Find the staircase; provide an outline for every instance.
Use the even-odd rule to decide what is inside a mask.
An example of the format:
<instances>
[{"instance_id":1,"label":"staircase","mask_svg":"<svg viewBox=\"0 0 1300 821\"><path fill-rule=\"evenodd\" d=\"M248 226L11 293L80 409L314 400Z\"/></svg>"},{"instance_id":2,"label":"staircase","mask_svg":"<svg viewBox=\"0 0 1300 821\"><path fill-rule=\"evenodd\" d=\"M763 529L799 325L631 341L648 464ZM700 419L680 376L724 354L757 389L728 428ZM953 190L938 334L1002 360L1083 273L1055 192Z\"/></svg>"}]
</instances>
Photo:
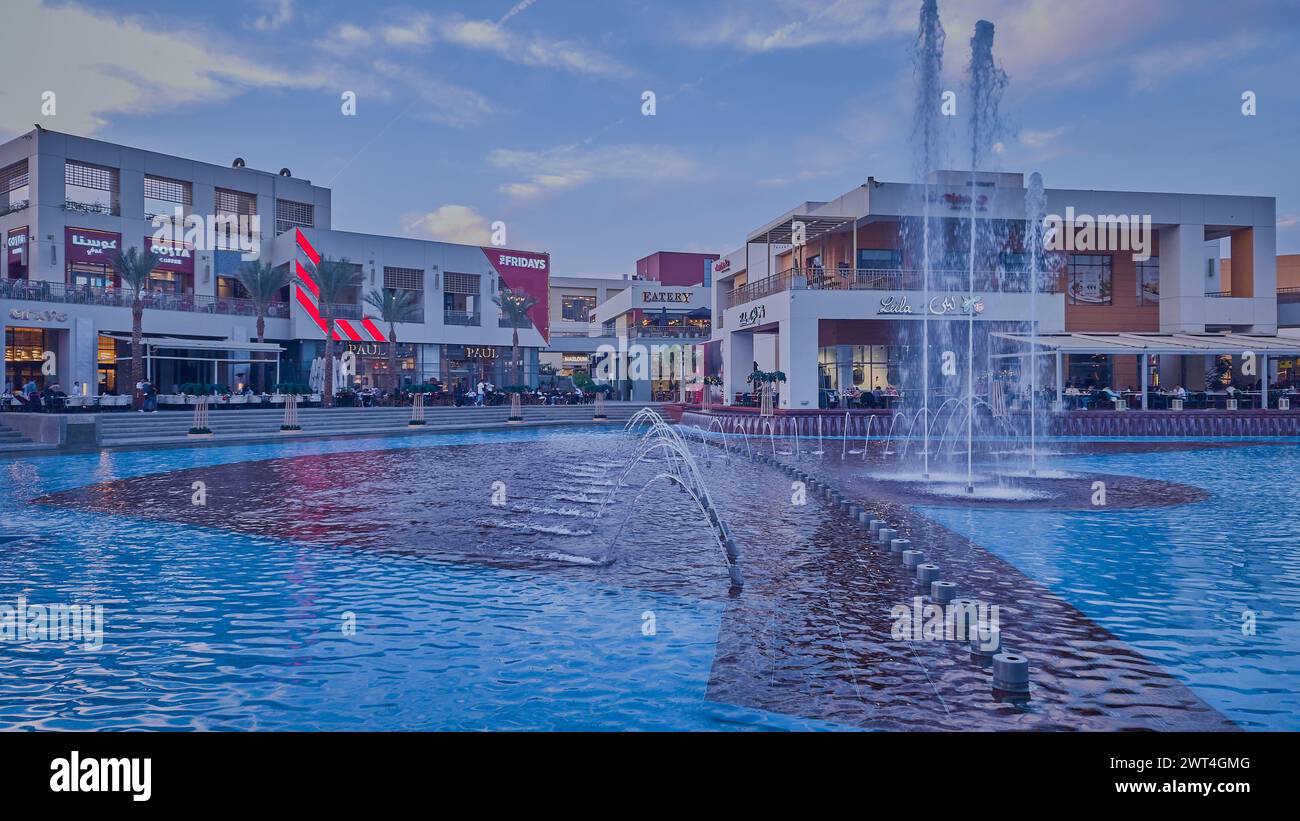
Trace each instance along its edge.
<instances>
[{"instance_id":1,"label":"staircase","mask_svg":"<svg viewBox=\"0 0 1300 821\"><path fill-rule=\"evenodd\" d=\"M149 414L131 412L102 414L99 421L100 444L104 447L128 447L197 442L226 442L284 440L301 437L336 437L466 430L507 427L510 405L488 407L429 407L425 409L426 424L421 427L407 427L412 412L409 407L385 408L301 408L298 415L302 433L287 435L279 433L284 411L277 409L211 409L208 424L214 435L209 439L189 440L188 433L193 418L190 412L165 411ZM524 427L543 425L592 425L594 405L574 406L523 406ZM607 425L624 425L641 407L659 407L649 403L606 402Z\"/></svg>"},{"instance_id":2,"label":"staircase","mask_svg":"<svg viewBox=\"0 0 1300 821\"><path fill-rule=\"evenodd\" d=\"M4 420L0 417L0 456L16 453L50 450L55 449L55 445L41 444L35 443L28 437L5 424Z\"/></svg>"}]
</instances>

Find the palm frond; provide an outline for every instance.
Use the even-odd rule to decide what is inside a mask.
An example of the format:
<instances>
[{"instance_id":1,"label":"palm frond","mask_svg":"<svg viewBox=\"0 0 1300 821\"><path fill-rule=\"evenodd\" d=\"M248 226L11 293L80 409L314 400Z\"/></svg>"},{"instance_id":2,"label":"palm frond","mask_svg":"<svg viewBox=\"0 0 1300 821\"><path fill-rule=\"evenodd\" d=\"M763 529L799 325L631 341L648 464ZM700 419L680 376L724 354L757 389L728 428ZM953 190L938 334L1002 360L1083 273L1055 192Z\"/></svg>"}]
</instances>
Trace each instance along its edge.
<instances>
[{"instance_id":1,"label":"palm frond","mask_svg":"<svg viewBox=\"0 0 1300 821\"><path fill-rule=\"evenodd\" d=\"M275 267L266 262L254 261L243 264L237 272L237 279L256 307L264 309L276 300L281 290L294 279L287 266Z\"/></svg>"},{"instance_id":2,"label":"palm frond","mask_svg":"<svg viewBox=\"0 0 1300 821\"><path fill-rule=\"evenodd\" d=\"M385 289L373 289L364 296L364 302L376 310L381 320L390 324L416 322L419 318L421 293L403 289L383 288Z\"/></svg>"},{"instance_id":3,"label":"palm frond","mask_svg":"<svg viewBox=\"0 0 1300 821\"><path fill-rule=\"evenodd\" d=\"M150 275L158 263L160 256L151 250L141 251L138 247L133 246L124 252L119 250L111 259L111 265L125 287L137 295L146 290L148 286Z\"/></svg>"}]
</instances>

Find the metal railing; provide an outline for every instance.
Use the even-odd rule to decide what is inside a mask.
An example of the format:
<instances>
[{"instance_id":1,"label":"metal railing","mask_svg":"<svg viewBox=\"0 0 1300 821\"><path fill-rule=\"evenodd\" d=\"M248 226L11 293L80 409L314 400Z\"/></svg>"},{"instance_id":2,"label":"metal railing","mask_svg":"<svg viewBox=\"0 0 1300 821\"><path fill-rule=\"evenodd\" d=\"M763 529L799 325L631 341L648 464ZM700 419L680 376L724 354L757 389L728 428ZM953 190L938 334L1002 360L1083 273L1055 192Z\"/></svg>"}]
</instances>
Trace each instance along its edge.
<instances>
[{"instance_id":1,"label":"metal railing","mask_svg":"<svg viewBox=\"0 0 1300 821\"><path fill-rule=\"evenodd\" d=\"M72 200L65 200L63 210L76 213L93 214L102 214L114 216L120 216L120 205L116 204L94 203L84 203Z\"/></svg>"},{"instance_id":2,"label":"metal railing","mask_svg":"<svg viewBox=\"0 0 1300 821\"><path fill-rule=\"evenodd\" d=\"M1300 302L1300 287L1277 288L1277 302L1282 303L1293 303Z\"/></svg>"},{"instance_id":3,"label":"metal railing","mask_svg":"<svg viewBox=\"0 0 1300 821\"><path fill-rule=\"evenodd\" d=\"M701 328L693 326L662 327L654 326L631 326L629 330L629 338L646 338L707 339L712 335L709 327Z\"/></svg>"},{"instance_id":4,"label":"metal railing","mask_svg":"<svg viewBox=\"0 0 1300 821\"><path fill-rule=\"evenodd\" d=\"M66 285L62 283L21 280L0 280L0 299L7 299L70 305L84 305L108 307L132 308L132 296L129 290L118 288L100 288L87 285ZM141 295L145 309L243 316L256 316L256 308L251 300L205 295L149 292ZM266 316L270 318L287 318L289 314L289 303L275 302L269 306ZM360 318L360 306L335 306L335 316L341 318Z\"/></svg>"},{"instance_id":5,"label":"metal railing","mask_svg":"<svg viewBox=\"0 0 1300 821\"><path fill-rule=\"evenodd\" d=\"M480 314L476 312L457 311L444 309L444 324L448 325L469 326L478 326L481 324L480 319Z\"/></svg>"},{"instance_id":6,"label":"metal railing","mask_svg":"<svg viewBox=\"0 0 1300 821\"><path fill-rule=\"evenodd\" d=\"M781 292L795 290L852 290L919 291L924 288L924 273L916 269L848 269L794 268L744 285L726 293L726 307L733 307ZM990 271L975 271L975 291L1010 293L1027 293L1031 290L1028 274ZM928 278L931 290L965 290L969 285L971 272L964 270L932 270ZM1055 277L1040 288L1040 293L1060 293L1060 282Z\"/></svg>"}]
</instances>

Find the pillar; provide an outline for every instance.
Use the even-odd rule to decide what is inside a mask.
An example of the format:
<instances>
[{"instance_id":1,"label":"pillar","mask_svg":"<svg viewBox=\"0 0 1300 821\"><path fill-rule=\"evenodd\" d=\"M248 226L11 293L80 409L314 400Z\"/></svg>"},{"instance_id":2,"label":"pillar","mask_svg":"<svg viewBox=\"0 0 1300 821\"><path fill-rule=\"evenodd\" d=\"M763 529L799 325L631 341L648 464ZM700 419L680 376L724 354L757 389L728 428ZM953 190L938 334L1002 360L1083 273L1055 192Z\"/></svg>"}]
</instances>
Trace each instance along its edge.
<instances>
[{"instance_id":1,"label":"pillar","mask_svg":"<svg viewBox=\"0 0 1300 821\"><path fill-rule=\"evenodd\" d=\"M816 409L818 405L818 335L815 320L805 320L801 323L791 319L783 319L778 322L778 370L785 372L788 381L780 386L781 396L780 407L784 409ZM797 323L813 327L796 327Z\"/></svg>"},{"instance_id":2,"label":"pillar","mask_svg":"<svg viewBox=\"0 0 1300 821\"><path fill-rule=\"evenodd\" d=\"M746 378L752 373L754 358L754 341L752 333L730 332L724 334L722 343L724 404L729 405L733 404L735 394L746 390Z\"/></svg>"}]
</instances>

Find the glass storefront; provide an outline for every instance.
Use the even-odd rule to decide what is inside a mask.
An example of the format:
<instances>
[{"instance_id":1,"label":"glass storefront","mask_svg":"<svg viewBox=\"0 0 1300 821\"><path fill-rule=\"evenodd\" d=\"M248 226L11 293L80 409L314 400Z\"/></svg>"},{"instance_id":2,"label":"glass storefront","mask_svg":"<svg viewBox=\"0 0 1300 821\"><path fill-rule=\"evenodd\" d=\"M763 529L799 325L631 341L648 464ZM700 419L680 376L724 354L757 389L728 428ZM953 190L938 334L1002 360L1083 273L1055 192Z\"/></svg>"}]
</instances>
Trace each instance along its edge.
<instances>
[{"instance_id":1,"label":"glass storefront","mask_svg":"<svg viewBox=\"0 0 1300 821\"><path fill-rule=\"evenodd\" d=\"M820 388L842 393L853 387L866 391L900 386L901 381L899 369L905 347L893 345L837 345L819 349Z\"/></svg>"},{"instance_id":2,"label":"glass storefront","mask_svg":"<svg viewBox=\"0 0 1300 821\"><path fill-rule=\"evenodd\" d=\"M14 389L21 389L30 382L34 382L38 388L45 388L45 378L41 373L44 351L55 350L56 332L39 328L17 327L6 327L4 345L5 377L6 393Z\"/></svg>"}]
</instances>

